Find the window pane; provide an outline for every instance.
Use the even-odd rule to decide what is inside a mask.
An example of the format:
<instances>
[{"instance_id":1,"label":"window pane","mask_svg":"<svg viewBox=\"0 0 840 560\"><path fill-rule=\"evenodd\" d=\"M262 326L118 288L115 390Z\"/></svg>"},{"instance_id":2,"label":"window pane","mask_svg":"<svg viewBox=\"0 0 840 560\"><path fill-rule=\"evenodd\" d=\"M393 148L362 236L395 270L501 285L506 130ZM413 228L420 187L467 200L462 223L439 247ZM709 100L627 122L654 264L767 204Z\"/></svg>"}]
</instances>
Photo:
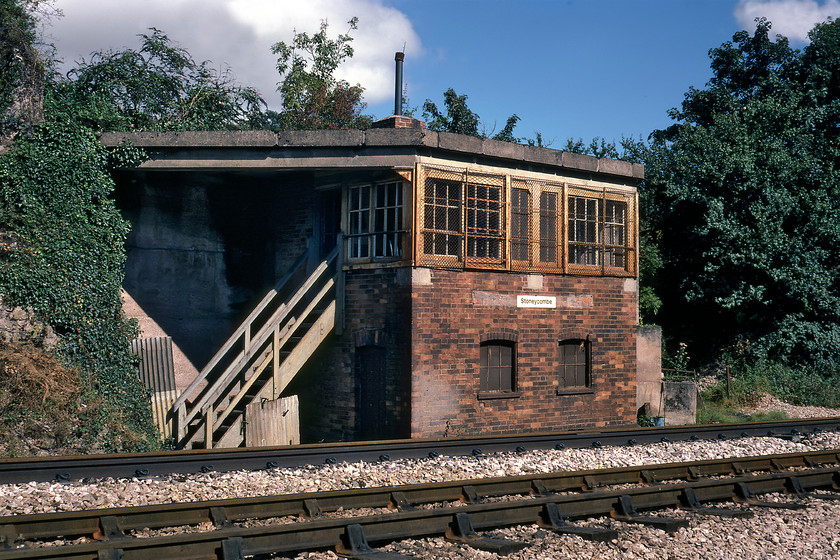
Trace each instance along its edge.
<instances>
[{"instance_id":1,"label":"window pane","mask_svg":"<svg viewBox=\"0 0 840 560\"><path fill-rule=\"evenodd\" d=\"M547 263L553 263L557 261L557 221L559 217L557 203L558 195L554 192L542 192L540 196L540 262Z\"/></svg>"},{"instance_id":2,"label":"window pane","mask_svg":"<svg viewBox=\"0 0 840 560\"><path fill-rule=\"evenodd\" d=\"M627 203L622 201L607 200L605 204L604 242L606 246L605 251L605 261L608 266L620 267L623 268L626 266L626 244L627 234L626 230L627 226Z\"/></svg>"},{"instance_id":3,"label":"window pane","mask_svg":"<svg viewBox=\"0 0 840 560\"><path fill-rule=\"evenodd\" d=\"M559 388L582 387L589 387L590 370L589 355L589 340L567 340L560 342L559 361Z\"/></svg>"},{"instance_id":4,"label":"window pane","mask_svg":"<svg viewBox=\"0 0 840 560\"><path fill-rule=\"evenodd\" d=\"M459 256L461 225L461 187L460 183L438 179L428 179L424 191L425 196L424 207L424 239L423 243L424 253L429 254Z\"/></svg>"},{"instance_id":5,"label":"window pane","mask_svg":"<svg viewBox=\"0 0 840 560\"><path fill-rule=\"evenodd\" d=\"M467 256L479 259L498 260L502 255L501 249L506 233L503 228L502 209L502 187L498 186L474 184L467 184L467 199L466 232L468 240L467 249Z\"/></svg>"},{"instance_id":6,"label":"window pane","mask_svg":"<svg viewBox=\"0 0 840 560\"><path fill-rule=\"evenodd\" d=\"M401 256L401 239L403 234L400 230L402 219L402 185L398 182L375 185L375 203L373 228L374 256L379 257L386 257Z\"/></svg>"},{"instance_id":7,"label":"window pane","mask_svg":"<svg viewBox=\"0 0 840 560\"><path fill-rule=\"evenodd\" d=\"M599 264L598 259L600 251L597 234L598 228L597 199L578 197L569 197L568 201L569 241L569 262L573 264L595 265Z\"/></svg>"},{"instance_id":8,"label":"window pane","mask_svg":"<svg viewBox=\"0 0 840 560\"><path fill-rule=\"evenodd\" d=\"M348 196L349 214L349 230L350 237L348 241L348 248L349 258L365 258L370 256L369 247L369 241L368 237L370 224L370 186L358 186L350 188Z\"/></svg>"},{"instance_id":9,"label":"window pane","mask_svg":"<svg viewBox=\"0 0 840 560\"><path fill-rule=\"evenodd\" d=\"M514 346L507 342L501 343L489 342L481 344L480 351L480 384L481 390L490 391L510 392L514 390L515 360Z\"/></svg>"},{"instance_id":10,"label":"window pane","mask_svg":"<svg viewBox=\"0 0 840 560\"><path fill-rule=\"evenodd\" d=\"M524 189L511 189L511 259L521 261L529 261L528 241L530 225L530 192Z\"/></svg>"}]
</instances>

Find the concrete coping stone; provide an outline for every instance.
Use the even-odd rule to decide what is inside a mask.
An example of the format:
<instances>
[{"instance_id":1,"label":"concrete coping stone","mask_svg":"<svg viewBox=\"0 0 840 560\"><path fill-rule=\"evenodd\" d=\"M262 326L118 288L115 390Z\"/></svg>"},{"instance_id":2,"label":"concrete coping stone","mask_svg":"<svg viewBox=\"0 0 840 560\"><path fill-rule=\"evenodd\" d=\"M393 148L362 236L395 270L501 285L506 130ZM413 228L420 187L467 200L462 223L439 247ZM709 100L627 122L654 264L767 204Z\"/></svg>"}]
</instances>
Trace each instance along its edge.
<instances>
[{"instance_id":1,"label":"concrete coping stone","mask_svg":"<svg viewBox=\"0 0 840 560\"><path fill-rule=\"evenodd\" d=\"M388 129L379 128L366 130L310 130L274 132L265 130L239 131L120 132L106 132L99 137L103 145L111 148L127 141L140 148L159 149L225 149L257 149L261 148L290 149L298 148L307 149L318 148L329 149L370 147L421 148L556 167L575 171L625 177L640 180L644 178L644 166L640 164L526 145L418 128Z\"/></svg>"}]
</instances>

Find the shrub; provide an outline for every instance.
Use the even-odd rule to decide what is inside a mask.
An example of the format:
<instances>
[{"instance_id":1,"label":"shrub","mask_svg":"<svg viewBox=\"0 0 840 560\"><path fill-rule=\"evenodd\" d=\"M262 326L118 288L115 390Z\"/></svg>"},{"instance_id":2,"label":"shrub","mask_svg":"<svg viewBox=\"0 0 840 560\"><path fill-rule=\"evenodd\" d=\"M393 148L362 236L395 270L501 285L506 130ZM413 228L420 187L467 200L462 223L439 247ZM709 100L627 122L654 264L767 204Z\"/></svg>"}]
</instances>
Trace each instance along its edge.
<instances>
[{"instance_id":1,"label":"shrub","mask_svg":"<svg viewBox=\"0 0 840 560\"><path fill-rule=\"evenodd\" d=\"M120 215L110 197L114 185L107 168L108 155L91 131L68 120L53 120L39 126L31 136L18 138L10 151L0 157L0 231L14 233L19 242L16 249L0 253L0 291L5 301L34 309L38 316L53 327L63 341L57 351L67 364L78 369L84 385L102 396L103 404L109 415L136 435L129 447L136 451L158 446L146 392L137 375L136 362L129 349L130 342L136 335L136 326L124 318L120 293L125 259L124 241L129 225ZM128 450L125 443L118 443L112 451Z\"/></svg>"}]
</instances>

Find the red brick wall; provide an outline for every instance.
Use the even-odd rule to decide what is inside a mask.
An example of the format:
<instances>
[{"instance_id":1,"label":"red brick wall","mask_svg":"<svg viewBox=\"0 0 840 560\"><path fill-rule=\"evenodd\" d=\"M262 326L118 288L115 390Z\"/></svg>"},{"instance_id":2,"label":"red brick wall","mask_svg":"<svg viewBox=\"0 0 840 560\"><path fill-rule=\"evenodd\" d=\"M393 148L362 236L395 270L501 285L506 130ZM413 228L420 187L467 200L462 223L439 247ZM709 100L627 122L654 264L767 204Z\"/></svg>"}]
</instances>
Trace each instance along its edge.
<instances>
[{"instance_id":1,"label":"red brick wall","mask_svg":"<svg viewBox=\"0 0 840 560\"><path fill-rule=\"evenodd\" d=\"M631 423L635 421L635 333L637 298L635 279L556 276L531 277L521 274L467 271L429 270L421 282L415 281L411 294L412 326L411 437L430 437L561 430ZM479 400L479 343L493 337L516 339L518 398ZM560 339L588 337L591 342L591 393L557 395L558 381L557 365ZM556 296L558 305L555 309L516 308L515 296L519 294Z\"/></svg>"},{"instance_id":2,"label":"red brick wall","mask_svg":"<svg viewBox=\"0 0 840 560\"><path fill-rule=\"evenodd\" d=\"M312 358L292 393L301 393L304 440L358 440L356 353L358 347L371 343L385 348L387 385L384 406L388 413L381 437L432 437L564 430L634 423L636 414L635 355L637 293L635 279L561 276L531 276L513 273L438 270L401 268L348 271L346 279L346 313L345 334L334 338ZM479 399L479 342L495 338L516 341L518 398ZM591 342L591 391L574 394L557 394L559 340L588 337ZM516 308L515 295L555 295L556 309Z\"/></svg>"},{"instance_id":3,"label":"red brick wall","mask_svg":"<svg viewBox=\"0 0 840 560\"><path fill-rule=\"evenodd\" d=\"M384 416L380 432L375 438L409 438L410 393L410 268L382 268L347 271L345 282L345 318L344 335L331 337L315 354L287 392L301 396L301 424L302 436L306 441L359 439L357 412L356 408L359 388L357 377L357 348L367 345L377 346L385 349L385 375Z\"/></svg>"}]
</instances>

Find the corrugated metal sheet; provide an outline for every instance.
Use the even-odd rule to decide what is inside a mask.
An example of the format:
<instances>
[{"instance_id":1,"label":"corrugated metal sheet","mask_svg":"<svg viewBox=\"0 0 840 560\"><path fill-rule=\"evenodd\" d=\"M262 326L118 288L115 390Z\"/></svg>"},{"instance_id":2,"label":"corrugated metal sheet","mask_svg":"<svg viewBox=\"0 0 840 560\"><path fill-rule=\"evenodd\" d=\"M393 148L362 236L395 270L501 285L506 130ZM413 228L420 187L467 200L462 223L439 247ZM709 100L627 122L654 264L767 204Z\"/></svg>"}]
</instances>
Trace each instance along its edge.
<instances>
[{"instance_id":1,"label":"corrugated metal sheet","mask_svg":"<svg viewBox=\"0 0 840 560\"><path fill-rule=\"evenodd\" d=\"M246 446L251 447L262 446L295 445L300 443L299 408L297 394L289 397L250 403L246 406L245 415L246 426L245 430L246 440Z\"/></svg>"},{"instance_id":2,"label":"corrugated metal sheet","mask_svg":"<svg viewBox=\"0 0 840 560\"><path fill-rule=\"evenodd\" d=\"M151 401L154 420L159 430L165 439L172 437L172 406L179 396L175 383L171 336L154 338L137 339L131 343L132 352L140 357L139 375L145 386L152 391Z\"/></svg>"}]
</instances>

